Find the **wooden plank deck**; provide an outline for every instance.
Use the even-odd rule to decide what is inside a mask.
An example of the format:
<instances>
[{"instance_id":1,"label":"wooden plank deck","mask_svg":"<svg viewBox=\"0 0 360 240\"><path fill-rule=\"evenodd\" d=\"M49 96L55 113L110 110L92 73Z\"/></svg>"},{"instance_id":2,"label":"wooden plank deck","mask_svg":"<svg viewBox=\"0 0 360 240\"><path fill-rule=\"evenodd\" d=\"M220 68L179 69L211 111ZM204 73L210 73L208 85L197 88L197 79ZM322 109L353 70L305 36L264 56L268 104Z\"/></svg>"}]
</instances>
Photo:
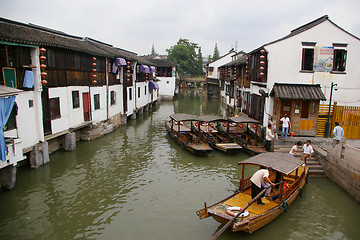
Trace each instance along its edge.
<instances>
[{"instance_id":1,"label":"wooden plank deck","mask_svg":"<svg viewBox=\"0 0 360 240\"><path fill-rule=\"evenodd\" d=\"M232 198L224 202L224 204L231 206L242 207L242 208L246 206L252 199L250 195L242 193L239 193ZM279 204L273 201L270 201L263 199L263 203L264 201L265 205L258 205L257 203L253 203L247 210L251 213L256 214L260 214L264 213L269 210L277 206Z\"/></svg>"},{"instance_id":2,"label":"wooden plank deck","mask_svg":"<svg viewBox=\"0 0 360 240\"><path fill-rule=\"evenodd\" d=\"M227 150L242 149L242 147L235 143L220 143L216 144L216 146L222 149Z\"/></svg>"}]
</instances>

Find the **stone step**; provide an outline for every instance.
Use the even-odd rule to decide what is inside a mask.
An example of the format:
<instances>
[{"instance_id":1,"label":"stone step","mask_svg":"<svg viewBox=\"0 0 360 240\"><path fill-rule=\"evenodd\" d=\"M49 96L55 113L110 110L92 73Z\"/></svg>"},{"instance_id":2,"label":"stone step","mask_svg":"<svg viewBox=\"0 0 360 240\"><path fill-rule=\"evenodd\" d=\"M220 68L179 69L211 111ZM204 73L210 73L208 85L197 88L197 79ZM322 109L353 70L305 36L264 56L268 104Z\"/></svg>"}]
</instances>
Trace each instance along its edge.
<instances>
[{"instance_id":1,"label":"stone step","mask_svg":"<svg viewBox=\"0 0 360 240\"><path fill-rule=\"evenodd\" d=\"M310 170L320 169L323 170L322 166L318 164L319 165L308 165Z\"/></svg>"},{"instance_id":2,"label":"stone step","mask_svg":"<svg viewBox=\"0 0 360 240\"><path fill-rule=\"evenodd\" d=\"M310 166L313 165L319 165L319 163L317 159L312 158L311 160L307 160L306 163L306 164Z\"/></svg>"},{"instance_id":3,"label":"stone step","mask_svg":"<svg viewBox=\"0 0 360 240\"><path fill-rule=\"evenodd\" d=\"M309 176L317 176L322 175L320 176L325 176L325 173L323 169L309 169Z\"/></svg>"}]
</instances>

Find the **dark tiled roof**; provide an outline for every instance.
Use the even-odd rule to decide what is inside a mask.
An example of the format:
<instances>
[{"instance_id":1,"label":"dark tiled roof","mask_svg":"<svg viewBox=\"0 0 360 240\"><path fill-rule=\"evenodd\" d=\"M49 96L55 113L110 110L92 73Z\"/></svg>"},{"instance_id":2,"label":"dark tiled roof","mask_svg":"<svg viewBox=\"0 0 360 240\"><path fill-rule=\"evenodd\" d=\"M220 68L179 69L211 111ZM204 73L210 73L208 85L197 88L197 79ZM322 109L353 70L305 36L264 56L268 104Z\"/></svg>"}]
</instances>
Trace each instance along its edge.
<instances>
[{"instance_id":1,"label":"dark tiled roof","mask_svg":"<svg viewBox=\"0 0 360 240\"><path fill-rule=\"evenodd\" d=\"M247 55L244 55L235 60L225 64L219 67L226 67L238 65L244 64L246 63Z\"/></svg>"},{"instance_id":2,"label":"dark tiled roof","mask_svg":"<svg viewBox=\"0 0 360 240\"><path fill-rule=\"evenodd\" d=\"M154 58L150 56L146 57L143 58L145 58L154 64L155 66L160 67L172 67L177 65L177 64L172 62L172 61L165 59L160 59Z\"/></svg>"},{"instance_id":3,"label":"dark tiled roof","mask_svg":"<svg viewBox=\"0 0 360 240\"><path fill-rule=\"evenodd\" d=\"M136 54L122 49L115 48L111 45L88 38L84 38L67 34L63 32L31 24L26 24L17 22L2 18L0 18L0 41L12 43L46 47L56 47L86 53L97 56L110 57L123 57L132 60L136 60Z\"/></svg>"},{"instance_id":4,"label":"dark tiled roof","mask_svg":"<svg viewBox=\"0 0 360 240\"><path fill-rule=\"evenodd\" d=\"M271 95L275 95L276 98L283 99L291 99L296 100L294 99L305 100L326 100L326 99L323 93L319 84L314 85L308 84L291 84L279 83L275 83L275 84L271 92Z\"/></svg>"}]
</instances>

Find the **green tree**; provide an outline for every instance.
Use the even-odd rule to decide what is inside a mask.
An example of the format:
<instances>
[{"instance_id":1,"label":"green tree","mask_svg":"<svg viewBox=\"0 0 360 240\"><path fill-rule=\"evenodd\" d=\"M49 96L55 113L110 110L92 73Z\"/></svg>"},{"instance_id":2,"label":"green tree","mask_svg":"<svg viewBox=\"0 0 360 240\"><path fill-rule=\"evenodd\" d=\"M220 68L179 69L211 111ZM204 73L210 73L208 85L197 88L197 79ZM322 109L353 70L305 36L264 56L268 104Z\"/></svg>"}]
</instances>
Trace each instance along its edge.
<instances>
[{"instance_id":1,"label":"green tree","mask_svg":"<svg viewBox=\"0 0 360 240\"><path fill-rule=\"evenodd\" d=\"M220 54L217 46L217 42L215 45L214 52L212 57L212 61L214 61L220 58Z\"/></svg>"},{"instance_id":2,"label":"green tree","mask_svg":"<svg viewBox=\"0 0 360 240\"><path fill-rule=\"evenodd\" d=\"M182 75L187 74L194 75L196 76L201 75L202 69L202 65L200 68L199 60L200 62L199 54L201 54L201 50L199 53L199 48L200 48L197 43L193 43L188 40L190 39L184 39L180 38L177 43L176 45L172 46L168 49L166 50L168 53L168 60L169 60L179 65L178 70L179 74ZM202 62L202 57L201 60Z\"/></svg>"},{"instance_id":3,"label":"green tree","mask_svg":"<svg viewBox=\"0 0 360 240\"><path fill-rule=\"evenodd\" d=\"M203 71L203 59L202 54L201 47L199 47L198 54L198 71L199 71L197 75L202 75Z\"/></svg>"}]
</instances>

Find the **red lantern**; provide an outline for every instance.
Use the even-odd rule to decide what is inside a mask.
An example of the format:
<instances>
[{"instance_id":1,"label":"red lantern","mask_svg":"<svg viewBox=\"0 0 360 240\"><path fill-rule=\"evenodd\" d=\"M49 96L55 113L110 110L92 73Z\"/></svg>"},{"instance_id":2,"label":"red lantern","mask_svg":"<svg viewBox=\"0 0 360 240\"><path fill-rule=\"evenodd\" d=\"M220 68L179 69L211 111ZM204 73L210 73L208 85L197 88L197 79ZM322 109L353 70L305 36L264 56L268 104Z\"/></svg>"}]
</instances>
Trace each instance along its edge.
<instances>
[{"instance_id":1,"label":"red lantern","mask_svg":"<svg viewBox=\"0 0 360 240\"><path fill-rule=\"evenodd\" d=\"M214 127L214 125L212 124L210 124L210 127Z\"/></svg>"},{"instance_id":2,"label":"red lantern","mask_svg":"<svg viewBox=\"0 0 360 240\"><path fill-rule=\"evenodd\" d=\"M254 125L251 127L255 128L258 126Z\"/></svg>"},{"instance_id":3,"label":"red lantern","mask_svg":"<svg viewBox=\"0 0 360 240\"><path fill-rule=\"evenodd\" d=\"M239 127L242 128L243 126L243 124L240 124Z\"/></svg>"},{"instance_id":4,"label":"red lantern","mask_svg":"<svg viewBox=\"0 0 360 240\"><path fill-rule=\"evenodd\" d=\"M265 69L262 65L259 69L262 71Z\"/></svg>"},{"instance_id":5,"label":"red lantern","mask_svg":"<svg viewBox=\"0 0 360 240\"><path fill-rule=\"evenodd\" d=\"M195 126L198 127L200 125L197 123L195 123Z\"/></svg>"},{"instance_id":6,"label":"red lantern","mask_svg":"<svg viewBox=\"0 0 360 240\"><path fill-rule=\"evenodd\" d=\"M40 81L42 82L41 83L42 85L46 85L47 83L48 82L44 79Z\"/></svg>"},{"instance_id":7,"label":"red lantern","mask_svg":"<svg viewBox=\"0 0 360 240\"><path fill-rule=\"evenodd\" d=\"M250 64L248 63L250 62L246 61L246 65Z\"/></svg>"},{"instance_id":8,"label":"red lantern","mask_svg":"<svg viewBox=\"0 0 360 240\"><path fill-rule=\"evenodd\" d=\"M127 82L131 81L129 80L131 79L126 79Z\"/></svg>"},{"instance_id":9,"label":"red lantern","mask_svg":"<svg viewBox=\"0 0 360 240\"><path fill-rule=\"evenodd\" d=\"M46 65L45 64L41 64L40 67L41 69L45 69L46 67Z\"/></svg>"},{"instance_id":10,"label":"red lantern","mask_svg":"<svg viewBox=\"0 0 360 240\"><path fill-rule=\"evenodd\" d=\"M262 55L261 54L260 59L265 59L265 57L266 56Z\"/></svg>"},{"instance_id":11,"label":"red lantern","mask_svg":"<svg viewBox=\"0 0 360 240\"><path fill-rule=\"evenodd\" d=\"M128 79L130 76L129 74L126 75Z\"/></svg>"},{"instance_id":12,"label":"red lantern","mask_svg":"<svg viewBox=\"0 0 360 240\"><path fill-rule=\"evenodd\" d=\"M98 83L97 82L96 79L93 79L92 82L94 84Z\"/></svg>"},{"instance_id":13,"label":"red lantern","mask_svg":"<svg viewBox=\"0 0 360 240\"><path fill-rule=\"evenodd\" d=\"M45 53L46 51L46 49L42 47L43 48L41 48L38 50L42 53Z\"/></svg>"},{"instance_id":14,"label":"red lantern","mask_svg":"<svg viewBox=\"0 0 360 240\"><path fill-rule=\"evenodd\" d=\"M264 61L260 61L260 64L263 65L266 63Z\"/></svg>"},{"instance_id":15,"label":"red lantern","mask_svg":"<svg viewBox=\"0 0 360 240\"><path fill-rule=\"evenodd\" d=\"M227 127L227 124L225 123L224 122L223 127Z\"/></svg>"},{"instance_id":16,"label":"red lantern","mask_svg":"<svg viewBox=\"0 0 360 240\"><path fill-rule=\"evenodd\" d=\"M47 73L45 72L41 72L40 76L41 74L41 77L46 77L47 75Z\"/></svg>"},{"instance_id":17,"label":"red lantern","mask_svg":"<svg viewBox=\"0 0 360 240\"><path fill-rule=\"evenodd\" d=\"M41 61L45 61L46 60L46 56L41 56L39 57Z\"/></svg>"},{"instance_id":18,"label":"red lantern","mask_svg":"<svg viewBox=\"0 0 360 240\"><path fill-rule=\"evenodd\" d=\"M127 65L130 65L130 61L127 61Z\"/></svg>"},{"instance_id":19,"label":"red lantern","mask_svg":"<svg viewBox=\"0 0 360 240\"><path fill-rule=\"evenodd\" d=\"M131 66L127 65L127 69L130 69L130 67Z\"/></svg>"},{"instance_id":20,"label":"red lantern","mask_svg":"<svg viewBox=\"0 0 360 240\"><path fill-rule=\"evenodd\" d=\"M95 67L96 65L95 61L94 63L93 61L92 66Z\"/></svg>"},{"instance_id":21,"label":"red lantern","mask_svg":"<svg viewBox=\"0 0 360 240\"><path fill-rule=\"evenodd\" d=\"M92 72L96 72L97 71L95 67L94 69L93 67Z\"/></svg>"},{"instance_id":22,"label":"red lantern","mask_svg":"<svg viewBox=\"0 0 360 240\"><path fill-rule=\"evenodd\" d=\"M96 78L97 76L98 75L94 74L93 73L92 78Z\"/></svg>"},{"instance_id":23,"label":"red lantern","mask_svg":"<svg viewBox=\"0 0 360 240\"><path fill-rule=\"evenodd\" d=\"M130 73L130 70L127 70L127 73Z\"/></svg>"},{"instance_id":24,"label":"red lantern","mask_svg":"<svg viewBox=\"0 0 360 240\"><path fill-rule=\"evenodd\" d=\"M265 51L266 50L262 49L260 51L261 54L265 53Z\"/></svg>"},{"instance_id":25,"label":"red lantern","mask_svg":"<svg viewBox=\"0 0 360 240\"><path fill-rule=\"evenodd\" d=\"M96 57L92 57L92 61L96 61Z\"/></svg>"},{"instance_id":26,"label":"red lantern","mask_svg":"<svg viewBox=\"0 0 360 240\"><path fill-rule=\"evenodd\" d=\"M261 77L265 75L263 72L260 72L260 75Z\"/></svg>"}]
</instances>

